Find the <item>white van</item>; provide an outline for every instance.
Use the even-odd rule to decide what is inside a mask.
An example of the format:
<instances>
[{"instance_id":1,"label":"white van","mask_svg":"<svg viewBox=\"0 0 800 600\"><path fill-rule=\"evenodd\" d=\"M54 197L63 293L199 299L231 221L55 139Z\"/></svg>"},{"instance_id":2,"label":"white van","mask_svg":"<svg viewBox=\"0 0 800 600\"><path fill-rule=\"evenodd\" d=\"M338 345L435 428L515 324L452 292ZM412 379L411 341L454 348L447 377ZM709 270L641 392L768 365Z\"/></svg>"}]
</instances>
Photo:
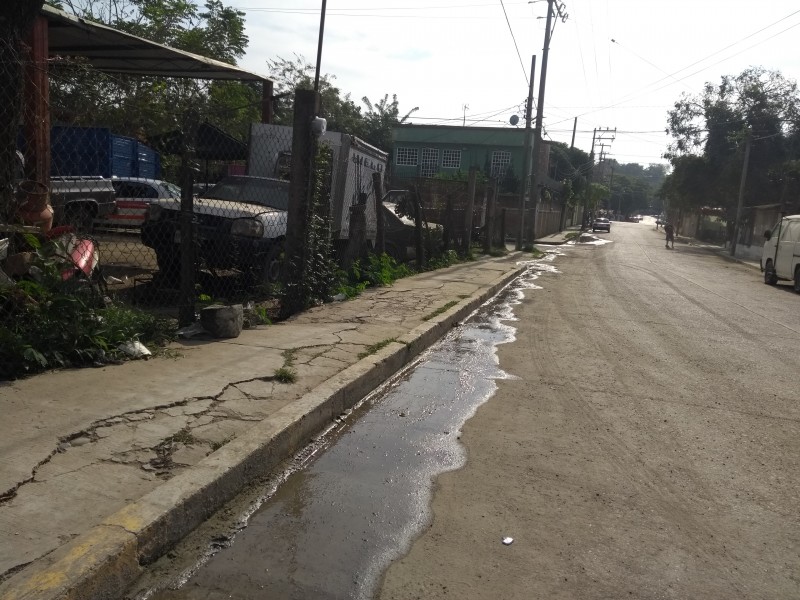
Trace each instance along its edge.
<instances>
[{"instance_id":1,"label":"white van","mask_svg":"<svg viewBox=\"0 0 800 600\"><path fill-rule=\"evenodd\" d=\"M764 282L769 285L775 285L778 280L793 280L795 292L800 293L800 215L791 215L783 218L770 230L764 231L766 240L762 250L761 267L764 274Z\"/></svg>"}]
</instances>

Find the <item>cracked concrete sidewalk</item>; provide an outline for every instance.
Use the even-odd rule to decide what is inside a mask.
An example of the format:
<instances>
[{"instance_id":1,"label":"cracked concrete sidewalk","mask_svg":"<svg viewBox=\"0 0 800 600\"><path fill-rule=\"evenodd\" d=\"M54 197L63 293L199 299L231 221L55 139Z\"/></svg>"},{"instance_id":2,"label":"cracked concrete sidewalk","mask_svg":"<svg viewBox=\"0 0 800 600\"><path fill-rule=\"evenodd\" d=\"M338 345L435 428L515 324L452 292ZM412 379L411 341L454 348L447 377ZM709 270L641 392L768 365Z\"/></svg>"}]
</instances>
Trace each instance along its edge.
<instances>
[{"instance_id":1,"label":"cracked concrete sidewalk","mask_svg":"<svg viewBox=\"0 0 800 600\"><path fill-rule=\"evenodd\" d=\"M239 338L228 340L191 340L175 344L180 358L157 358L95 369L67 370L0 384L2 414L0 442L0 587L10 583L9 578L77 537L194 465L360 360L376 345L405 336L454 303L468 304L501 278L510 279L519 271L524 255L514 254L506 257L488 258L400 280L394 286L369 290L352 300L320 306L279 324L243 331ZM280 383L274 372L288 363L298 373L295 383Z\"/></svg>"}]
</instances>

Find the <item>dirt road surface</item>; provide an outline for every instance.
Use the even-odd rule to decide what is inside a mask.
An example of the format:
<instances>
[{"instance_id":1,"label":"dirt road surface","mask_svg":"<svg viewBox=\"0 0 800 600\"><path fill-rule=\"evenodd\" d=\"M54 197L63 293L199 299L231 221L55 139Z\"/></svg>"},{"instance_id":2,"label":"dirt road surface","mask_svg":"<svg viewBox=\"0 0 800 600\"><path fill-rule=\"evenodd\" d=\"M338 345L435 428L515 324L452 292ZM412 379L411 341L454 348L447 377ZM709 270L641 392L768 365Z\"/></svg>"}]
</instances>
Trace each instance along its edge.
<instances>
[{"instance_id":1,"label":"dirt road surface","mask_svg":"<svg viewBox=\"0 0 800 600\"><path fill-rule=\"evenodd\" d=\"M469 456L466 467L438 478L433 505L434 520L407 555L387 570L380 595L381 600L431 599L630 598L776 599L800 596L800 298L784 287L765 287L757 270L679 242L671 251L650 223L613 223L608 245L572 247L554 263L562 273L538 280L543 289L531 292L516 310L517 341L499 348L500 367L515 378L498 381L499 390L464 427L462 438Z\"/></svg>"}]
</instances>

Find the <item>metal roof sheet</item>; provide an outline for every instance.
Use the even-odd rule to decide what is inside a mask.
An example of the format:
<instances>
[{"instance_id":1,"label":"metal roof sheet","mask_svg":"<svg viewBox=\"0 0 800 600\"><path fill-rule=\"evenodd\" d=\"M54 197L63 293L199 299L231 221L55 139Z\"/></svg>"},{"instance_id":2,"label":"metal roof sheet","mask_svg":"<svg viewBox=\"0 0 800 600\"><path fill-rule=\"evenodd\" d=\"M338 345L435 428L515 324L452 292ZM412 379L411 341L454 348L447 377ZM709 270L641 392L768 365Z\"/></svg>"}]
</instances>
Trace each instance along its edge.
<instances>
[{"instance_id":1,"label":"metal roof sheet","mask_svg":"<svg viewBox=\"0 0 800 600\"><path fill-rule=\"evenodd\" d=\"M105 72L137 75L203 79L269 81L269 77L246 70L240 67L160 44L113 28L103 24L77 17L48 5L44 5L40 12L49 22L49 56L84 56L94 68Z\"/></svg>"}]
</instances>

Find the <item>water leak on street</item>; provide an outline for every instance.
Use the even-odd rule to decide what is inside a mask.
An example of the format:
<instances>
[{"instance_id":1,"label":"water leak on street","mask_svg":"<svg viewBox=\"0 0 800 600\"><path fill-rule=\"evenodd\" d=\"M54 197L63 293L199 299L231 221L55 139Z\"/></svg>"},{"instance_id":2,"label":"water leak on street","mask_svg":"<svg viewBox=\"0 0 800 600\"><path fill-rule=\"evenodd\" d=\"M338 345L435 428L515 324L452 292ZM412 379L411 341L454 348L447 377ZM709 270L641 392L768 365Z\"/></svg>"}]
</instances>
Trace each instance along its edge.
<instances>
[{"instance_id":1,"label":"water leak on street","mask_svg":"<svg viewBox=\"0 0 800 600\"><path fill-rule=\"evenodd\" d=\"M191 599L315 598L320 599L371 598L387 565L404 554L429 522L432 488L436 475L461 467L467 458L459 440L461 427L496 390L495 380L509 377L498 366L496 346L514 341L514 305L520 303L526 291L537 289L536 280L542 272L558 273L553 264L556 252L529 263L522 275L426 353L411 367L368 399L296 458L294 467L282 475L240 519L240 531L212 541L192 568L157 583L136 597L160 600Z\"/></svg>"}]
</instances>

